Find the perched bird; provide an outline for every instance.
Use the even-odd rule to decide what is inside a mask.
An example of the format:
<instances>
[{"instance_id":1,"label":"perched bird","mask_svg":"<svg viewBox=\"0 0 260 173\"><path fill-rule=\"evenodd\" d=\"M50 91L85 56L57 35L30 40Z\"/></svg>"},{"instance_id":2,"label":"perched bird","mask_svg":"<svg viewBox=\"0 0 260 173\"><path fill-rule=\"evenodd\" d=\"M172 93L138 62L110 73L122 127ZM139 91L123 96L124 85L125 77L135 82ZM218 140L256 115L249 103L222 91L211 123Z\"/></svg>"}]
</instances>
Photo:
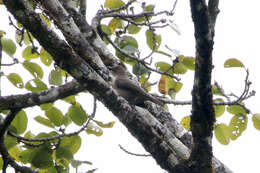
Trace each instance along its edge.
<instances>
[{"instance_id":1,"label":"perched bird","mask_svg":"<svg viewBox=\"0 0 260 173\"><path fill-rule=\"evenodd\" d=\"M118 92L118 94L128 101L130 104L134 104L135 105L140 106L144 105L144 101L146 101L148 100L160 105L163 105L163 103L159 100L148 93L136 83L133 80L129 79L129 77L126 71L125 67L124 67L121 65L117 65L109 68L115 78L112 81L112 85L114 89Z\"/></svg>"}]
</instances>

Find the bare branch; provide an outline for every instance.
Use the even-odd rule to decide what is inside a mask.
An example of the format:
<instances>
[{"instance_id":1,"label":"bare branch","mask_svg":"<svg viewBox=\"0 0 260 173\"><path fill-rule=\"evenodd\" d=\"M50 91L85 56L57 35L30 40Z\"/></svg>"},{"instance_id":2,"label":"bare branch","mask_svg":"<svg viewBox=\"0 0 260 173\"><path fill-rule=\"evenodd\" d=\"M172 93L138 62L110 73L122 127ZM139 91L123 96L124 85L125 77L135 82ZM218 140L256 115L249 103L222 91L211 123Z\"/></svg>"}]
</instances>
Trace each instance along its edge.
<instances>
[{"instance_id":1,"label":"bare branch","mask_svg":"<svg viewBox=\"0 0 260 173\"><path fill-rule=\"evenodd\" d=\"M130 155L136 156L149 157L152 155L150 154L138 154L131 152L130 152L123 147L119 144L119 148L125 152Z\"/></svg>"},{"instance_id":2,"label":"bare branch","mask_svg":"<svg viewBox=\"0 0 260 173\"><path fill-rule=\"evenodd\" d=\"M64 98L68 96L76 94L85 90L86 90L85 87L84 87L74 80L72 81L67 83L61 86L57 87L51 88L45 91L36 93L30 93L18 95L4 96L0 97L0 110L4 110L18 108L25 108L33 106L42 104L56 101L56 100Z\"/></svg>"}]
</instances>

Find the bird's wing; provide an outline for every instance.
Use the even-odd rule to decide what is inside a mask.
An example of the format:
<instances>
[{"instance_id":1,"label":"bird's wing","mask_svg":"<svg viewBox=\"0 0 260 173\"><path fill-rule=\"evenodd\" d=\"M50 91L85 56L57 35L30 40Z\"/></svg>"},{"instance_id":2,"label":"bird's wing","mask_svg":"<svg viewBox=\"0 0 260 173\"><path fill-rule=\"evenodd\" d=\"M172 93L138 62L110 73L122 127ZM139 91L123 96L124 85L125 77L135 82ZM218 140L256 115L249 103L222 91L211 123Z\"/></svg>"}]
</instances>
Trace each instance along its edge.
<instances>
[{"instance_id":1,"label":"bird's wing","mask_svg":"<svg viewBox=\"0 0 260 173\"><path fill-rule=\"evenodd\" d=\"M133 97L132 98L136 97L135 100L137 103L138 101L138 100L142 102L146 100L150 100L158 104L163 105L163 103L157 99L152 96L148 93L142 88L139 85L128 79L120 78L121 79L117 79L115 83L116 83L116 87L120 90L124 90L128 91L127 97L129 98ZM129 96L129 94L130 93L133 95Z\"/></svg>"},{"instance_id":2,"label":"bird's wing","mask_svg":"<svg viewBox=\"0 0 260 173\"><path fill-rule=\"evenodd\" d=\"M138 94L140 94L141 91L141 93L143 92L147 92L139 86L129 79L118 79L116 82L116 87L119 87L117 88L122 89L135 92Z\"/></svg>"}]
</instances>

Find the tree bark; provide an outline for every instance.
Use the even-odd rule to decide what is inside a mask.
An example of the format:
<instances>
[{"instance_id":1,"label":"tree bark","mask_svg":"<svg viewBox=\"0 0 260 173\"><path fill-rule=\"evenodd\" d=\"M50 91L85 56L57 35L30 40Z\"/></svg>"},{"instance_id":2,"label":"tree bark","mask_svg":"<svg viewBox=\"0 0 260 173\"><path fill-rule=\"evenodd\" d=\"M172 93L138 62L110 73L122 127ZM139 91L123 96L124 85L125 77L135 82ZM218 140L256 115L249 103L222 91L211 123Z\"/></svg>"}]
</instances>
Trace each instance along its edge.
<instances>
[{"instance_id":1,"label":"tree bark","mask_svg":"<svg viewBox=\"0 0 260 173\"><path fill-rule=\"evenodd\" d=\"M103 62L109 59L116 63L116 58L110 53L106 47L101 47L105 45L92 28L89 31L93 32L90 37L82 37L85 33L78 27L74 19L67 20L66 15L66 11L58 1L53 0L51 8L46 1L43 5L50 14L55 22L66 38L67 42L63 41L55 32L49 29L42 21L39 15L22 0L2 0L10 12L27 30L31 32L45 50L49 52L58 66L70 73L77 81L81 87L87 90L103 103L128 129L135 138L137 138L147 151L150 152L160 166L164 169L170 172L176 172L176 165L189 158L189 148L191 145L191 137L172 117L170 113L151 103L148 111L139 107L129 105L127 101L117 95L117 94L112 88L110 82L111 77ZM228 173L232 172L217 160L214 165L215 172ZM69 34L74 34L73 37ZM54 101L50 99L49 102Z\"/></svg>"}]
</instances>

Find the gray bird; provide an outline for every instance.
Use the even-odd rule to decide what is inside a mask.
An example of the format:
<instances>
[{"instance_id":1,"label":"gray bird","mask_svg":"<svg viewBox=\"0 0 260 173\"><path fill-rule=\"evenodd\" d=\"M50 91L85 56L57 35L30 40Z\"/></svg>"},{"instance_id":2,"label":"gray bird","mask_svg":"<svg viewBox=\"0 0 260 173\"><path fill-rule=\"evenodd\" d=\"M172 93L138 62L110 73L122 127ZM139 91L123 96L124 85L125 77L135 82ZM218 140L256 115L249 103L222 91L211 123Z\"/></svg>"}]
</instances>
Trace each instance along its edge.
<instances>
[{"instance_id":1,"label":"gray bird","mask_svg":"<svg viewBox=\"0 0 260 173\"><path fill-rule=\"evenodd\" d=\"M124 67L120 65L117 65L109 68L115 78L112 81L113 88L118 92L118 94L128 101L131 105L132 104L140 106L144 105L144 101L146 101L148 100L160 105L163 105L163 103L159 100L148 93L136 83L130 79L129 78L125 68Z\"/></svg>"}]
</instances>

